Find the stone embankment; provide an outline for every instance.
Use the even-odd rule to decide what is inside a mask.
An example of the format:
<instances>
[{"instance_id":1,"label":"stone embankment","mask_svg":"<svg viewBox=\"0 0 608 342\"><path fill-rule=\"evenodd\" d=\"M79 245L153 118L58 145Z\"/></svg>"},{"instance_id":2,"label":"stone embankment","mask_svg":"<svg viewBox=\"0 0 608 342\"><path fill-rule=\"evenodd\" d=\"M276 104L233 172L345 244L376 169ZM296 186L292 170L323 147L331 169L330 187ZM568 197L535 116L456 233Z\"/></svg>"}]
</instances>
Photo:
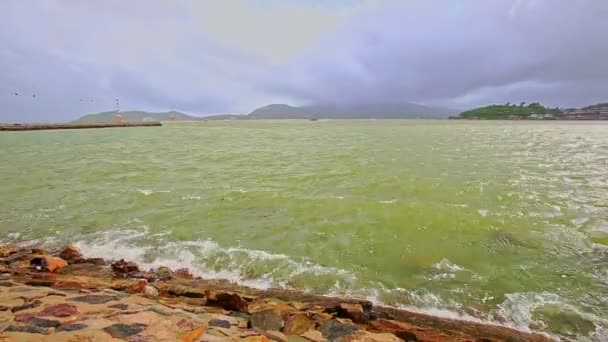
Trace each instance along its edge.
<instances>
[{"instance_id":1,"label":"stone embankment","mask_svg":"<svg viewBox=\"0 0 608 342\"><path fill-rule=\"evenodd\" d=\"M374 306L369 301L319 296L281 289L259 290L243 287L224 281L213 281L193 277L187 269L172 270L163 266L155 270L141 270L137 264L123 260L112 262L97 258L85 258L74 245L59 251L48 251L41 249L22 249L0 246L0 341L184 341L359 341L469 341L473 342L512 341L550 341L546 337L502 327L442 318L384 307Z\"/></svg>"},{"instance_id":2,"label":"stone embankment","mask_svg":"<svg viewBox=\"0 0 608 342\"><path fill-rule=\"evenodd\" d=\"M0 131L19 131L42 130L72 129L106 128L127 127L145 127L162 126L161 122L132 122L130 123L102 123L94 124L96 123L86 124L0 124Z\"/></svg>"}]
</instances>

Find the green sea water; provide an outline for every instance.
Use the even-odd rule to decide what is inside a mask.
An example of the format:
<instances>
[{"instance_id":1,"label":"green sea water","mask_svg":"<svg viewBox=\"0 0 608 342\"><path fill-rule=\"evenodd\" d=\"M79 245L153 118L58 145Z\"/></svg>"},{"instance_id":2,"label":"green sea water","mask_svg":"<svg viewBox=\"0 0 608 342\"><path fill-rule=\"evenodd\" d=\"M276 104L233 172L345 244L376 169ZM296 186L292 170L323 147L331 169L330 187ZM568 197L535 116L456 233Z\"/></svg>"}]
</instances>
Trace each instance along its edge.
<instances>
[{"instance_id":1,"label":"green sea water","mask_svg":"<svg viewBox=\"0 0 608 342\"><path fill-rule=\"evenodd\" d=\"M170 123L157 127L0 133L0 242L53 245L77 243L87 255L109 258L125 257L149 266L188 267L202 277L230 279L250 286L295 288L318 293L362 297L393 306L547 332L567 340L602 340L608 333L608 123L527 122L472 122L395 120L289 121L218 121Z\"/></svg>"}]
</instances>

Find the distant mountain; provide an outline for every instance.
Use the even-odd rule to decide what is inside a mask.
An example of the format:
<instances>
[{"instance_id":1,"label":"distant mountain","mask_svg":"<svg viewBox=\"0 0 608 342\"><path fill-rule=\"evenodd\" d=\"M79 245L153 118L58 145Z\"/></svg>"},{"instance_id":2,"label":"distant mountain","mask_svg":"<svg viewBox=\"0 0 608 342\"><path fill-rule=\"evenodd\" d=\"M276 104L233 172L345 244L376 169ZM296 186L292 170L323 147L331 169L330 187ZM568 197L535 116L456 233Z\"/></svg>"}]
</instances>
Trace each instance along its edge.
<instances>
[{"instance_id":1,"label":"distant mountain","mask_svg":"<svg viewBox=\"0 0 608 342\"><path fill-rule=\"evenodd\" d=\"M247 117L246 115L234 114L219 114L215 115L211 115L203 117L200 119L207 120L233 120L246 119Z\"/></svg>"},{"instance_id":2,"label":"distant mountain","mask_svg":"<svg viewBox=\"0 0 608 342\"><path fill-rule=\"evenodd\" d=\"M336 105L318 105L297 107L284 104L273 104L262 107L255 110L248 115L248 118L255 119L301 119L324 118L342 119L373 118L445 118L456 113L456 111L450 109L429 107L411 103L381 103L377 104L367 103L368 104Z\"/></svg>"},{"instance_id":3,"label":"distant mountain","mask_svg":"<svg viewBox=\"0 0 608 342\"><path fill-rule=\"evenodd\" d=\"M201 118L174 111L154 113L155 112L135 111L125 111L120 113L121 117L128 122L155 121L166 121L174 119L175 120L200 120ZM116 112L100 112L102 113L90 114L83 116L76 120L72 121L72 123L84 124L87 123L109 123L113 121Z\"/></svg>"}]
</instances>

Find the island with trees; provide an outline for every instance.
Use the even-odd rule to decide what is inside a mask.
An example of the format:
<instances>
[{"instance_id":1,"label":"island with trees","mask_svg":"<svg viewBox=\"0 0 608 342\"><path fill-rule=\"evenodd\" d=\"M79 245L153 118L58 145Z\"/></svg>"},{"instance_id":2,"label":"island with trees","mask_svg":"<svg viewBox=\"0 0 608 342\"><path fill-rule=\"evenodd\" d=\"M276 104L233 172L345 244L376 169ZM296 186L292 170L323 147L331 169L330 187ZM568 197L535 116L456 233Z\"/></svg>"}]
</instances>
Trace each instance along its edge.
<instances>
[{"instance_id":1,"label":"island with trees","mask_svg":"<svg viewBox=\"0 0 608 342\"><path fill-rule=\"evenodd\" d=\"M601 103L594 105L588 106L578 109L574 108L566 109L547 107L537 102L528 104L522 102L518 104L491 105L477 108L465 111L454 117L449 118L454 119L489 120L608 120L608 103Z\"/></svg>"}]
</instances>

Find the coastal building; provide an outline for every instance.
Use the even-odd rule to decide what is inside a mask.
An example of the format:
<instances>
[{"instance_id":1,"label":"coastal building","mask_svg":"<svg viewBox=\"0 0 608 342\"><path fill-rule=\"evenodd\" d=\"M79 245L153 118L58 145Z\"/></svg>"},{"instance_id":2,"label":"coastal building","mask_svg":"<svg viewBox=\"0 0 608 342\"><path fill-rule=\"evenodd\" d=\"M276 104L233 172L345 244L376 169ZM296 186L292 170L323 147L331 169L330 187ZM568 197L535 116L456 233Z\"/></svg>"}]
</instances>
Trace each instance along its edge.
<instances>
[{"instance_id":1,"label":"coastal building","mask_svg":"<svg viewBox=\"0 0 608 342\"><path fill-rule=\"evenodd\" d=\"M608 105L605 106L591 107L579 109L570 109L564 112L564 119L571 120L608 120Z\"/></svg>"}]
</instances>

